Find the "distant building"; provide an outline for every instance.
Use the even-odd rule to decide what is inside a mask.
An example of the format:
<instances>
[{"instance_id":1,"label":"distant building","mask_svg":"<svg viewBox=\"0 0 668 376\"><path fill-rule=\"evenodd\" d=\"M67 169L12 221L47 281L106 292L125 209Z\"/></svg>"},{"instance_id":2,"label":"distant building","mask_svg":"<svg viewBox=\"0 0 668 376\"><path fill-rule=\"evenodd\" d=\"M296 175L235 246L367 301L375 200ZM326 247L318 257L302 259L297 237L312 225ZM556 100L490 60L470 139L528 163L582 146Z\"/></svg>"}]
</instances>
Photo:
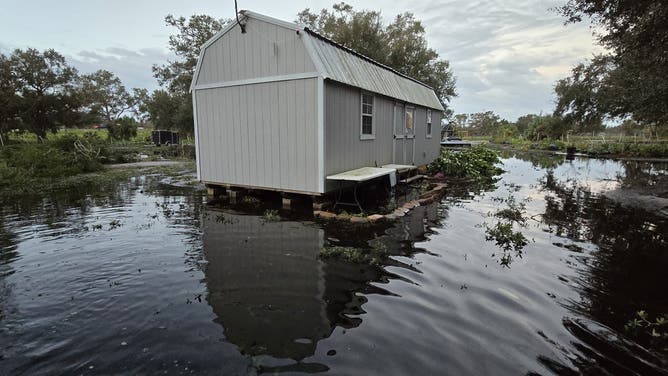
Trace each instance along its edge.
<instances>
[{"instance_id":1,"label":"distant building","mask_svg":"<svg viewBox=\"0 0 668 376\"><path fill-rule=\"evenodd\" d=\"M228 185L318 195L336 188L327 182L326 176L366 166L372 167L387 164L424 165L438 157L443 107L433 89L418 81L342 46L304 27L248 11L241 11L240 22L246 26L243 34L237 21L230 24L203 45L191 87L193 99L198 178L205 183L213 185Z\"/></svg>"}]
</instances>

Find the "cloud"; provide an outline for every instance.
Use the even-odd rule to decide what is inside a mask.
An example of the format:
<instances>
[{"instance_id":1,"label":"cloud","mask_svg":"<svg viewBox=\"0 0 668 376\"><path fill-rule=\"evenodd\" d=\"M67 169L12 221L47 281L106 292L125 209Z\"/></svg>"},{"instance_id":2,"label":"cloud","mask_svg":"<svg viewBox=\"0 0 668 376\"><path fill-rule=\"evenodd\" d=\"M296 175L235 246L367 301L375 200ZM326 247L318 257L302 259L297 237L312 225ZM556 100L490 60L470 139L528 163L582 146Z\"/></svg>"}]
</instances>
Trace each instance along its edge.
<instances>
[{"instance_id":1,"label":"cloud","mask_svg":"<svg viewBox=\"0 0 668 376\"><path fill-rule=\"evenodd\" d=\"M568 75L572 66L584 60L600 49L594 46L588 25L563 25L563 19L549 8L561 5L563 1L550 1L524 0L511 3L485 0L465 2L457 1L426 3L416 11L417 15L424 13L430 15L423 18L429 43L442 57L449 60L456 76L459 95L451 104L455 112L476 112L484 110L493 110L511 121L526 113L551 112L554 106L553 88L555 81Z\"/></svg>"},{"instance_id":2,"label":"cloud","mask_svg":"<svg viewBox=\"0 0 668 376\"><path fill-rule=\"evenodd\" d=\"M72 55L66 56L67 60L82 73L91 73L100 69L108 70L116 74L128 88L137 87L142 87L150 89L154 89L158 87L156 79L152 76L152 66L164 64L169 60L176 58L173 54L164 50L155 48L146 48L138 50L132 50L120 47L109 47L101 50L84 50Z\"/></svg>"}]
</instances>

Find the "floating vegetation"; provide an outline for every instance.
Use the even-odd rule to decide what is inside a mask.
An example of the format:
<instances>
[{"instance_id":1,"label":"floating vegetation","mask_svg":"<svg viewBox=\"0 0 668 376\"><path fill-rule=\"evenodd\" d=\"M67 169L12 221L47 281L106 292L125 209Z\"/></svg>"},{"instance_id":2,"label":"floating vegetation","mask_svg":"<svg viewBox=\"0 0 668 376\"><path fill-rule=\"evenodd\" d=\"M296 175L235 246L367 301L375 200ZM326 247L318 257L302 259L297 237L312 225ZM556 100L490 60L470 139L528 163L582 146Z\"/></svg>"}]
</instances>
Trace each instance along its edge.
<instances>
[{"instance_id":1,"label":"floating vegetation","mask_svg":"<svg viewBox=\"0 0 668 376\"><path fill-rule=\"evenodd\" d=\"M387 258L388 254L388 250L384 243L378 240L376 240L371 248L360 248L340 246L323 247L320 251L319 256L322 259L338 259L346 262L371 265L380 266L383 260Z\"/></svg>"},{"instance_id":2,"label":"floating vegetation","mask_svg":"<svg viewBox=\"0 0 668 376\"><path fill-rule=\"evenodd\" d=\"M485 225L486 229L485 232L487 241L494 241L497 246L503 251L499 259L500 265L509 267L513 260L513 256L522 258L524 246L528 245L529 241L520 230L515 231L515 227L526 227L526 205L523 203L518 203L512 195L504 200L507 207L498 210L492 215L499 220L492 226ZM494 253L492 257L497 256Z\"/></svg>"},{"instance_id":3,"label":"floating vegetation","mask_svg":"<svg viewBox=\"0 0 668 376\"><path fill-rule=\"evenodd\" d=\"M467 178L490 178L503 172L497 165L500 161L498 153L492 150L482 146L478 146L462 151L454 151L446 149L442 149L439 158L431 164L428 168L431 174L441 173L448 177Z\"/></svg>"},{"instance_id":4,"label":"floating vegetation","mask_svg":"<svg viewBox=\"0 0 668 376\"><path fill-rule=\"evenodd\" d=\"M264 220L270 222L275 221L279 221L282 219L281 218L277 210L271 210L269 209L264 211L263 218Z\"/></svg>"},{"instance_id":5,"label":"floating vegetation","mask_svg":"<svg viewBox=\"0 0 668 376\"><path fill-rule=\"evenodd\" d=\"M642 310L636 312L636 316L625 324L624 328L627 332L631 332L637 335L643 333L654 339L668 339L668 315L665 314L656 316L652 321L647 312Z\"/></svg>"},{"instance_id":6,"label":"floating vegetation","mask_svg":"<svg viewBox=\"0 0 668 376\"><path fill-rule=\"evenodd\" d=\"M112 220L109 224L109 230L112 230L122 226L120 220Z\"/></svg>"},{"instance_id":7,"label":"floating vegetation","mask_svg":"<svg viewBox=\"0 0 668 376\"><path fill-rule=\"evenodd\" d=\"M248 195L243 197L240 202L242 205L254 208L258 208L262 206L262 202L259 198L252 196Z\"/></svg>"},{"instance_id":8,"label":"floating vegetation","mask_svg":"<svg viewBox=\"0 0 668 376\"><path fill-rule=\"evenodd\" d=\"M233 220L228 218L226 218L224 214L218 214L215 219L215 220L217 223L228 224L232 224L233 222Z\"/></svg>"}]
</instances>

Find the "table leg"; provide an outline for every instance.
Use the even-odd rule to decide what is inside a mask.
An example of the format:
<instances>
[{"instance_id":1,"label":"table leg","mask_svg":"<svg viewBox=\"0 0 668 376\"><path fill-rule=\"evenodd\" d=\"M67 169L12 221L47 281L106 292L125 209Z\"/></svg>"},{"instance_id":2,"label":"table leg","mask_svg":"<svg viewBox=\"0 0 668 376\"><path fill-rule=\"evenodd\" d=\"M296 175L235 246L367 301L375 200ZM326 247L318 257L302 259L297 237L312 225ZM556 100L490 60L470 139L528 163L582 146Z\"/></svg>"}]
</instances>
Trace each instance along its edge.
<instances>
[{"instance_id":1,"label":"table leg","mask_svg":"<svg viewBox=\"0 0 668 376\"><path fill-rule=\"evenodd\" d=\"M336 201L333 207L333 209L336 209L337 205L340 203L342 192L342 182L340 181L338 181L338 189Z\"/></svg>"},{"instance_id":2,"label":"table leg","mask_svg":"<svg viewBox=\"0 0 668 376\"><path fill-rule=\"evenodd\" d=\"M360 213L363 212L363 209L361 205L358 200L357 195L357 190L358 184L356 181L354 187L353 192L355 201L357 205L360 210Z\"/></svg>"}]
</instances>

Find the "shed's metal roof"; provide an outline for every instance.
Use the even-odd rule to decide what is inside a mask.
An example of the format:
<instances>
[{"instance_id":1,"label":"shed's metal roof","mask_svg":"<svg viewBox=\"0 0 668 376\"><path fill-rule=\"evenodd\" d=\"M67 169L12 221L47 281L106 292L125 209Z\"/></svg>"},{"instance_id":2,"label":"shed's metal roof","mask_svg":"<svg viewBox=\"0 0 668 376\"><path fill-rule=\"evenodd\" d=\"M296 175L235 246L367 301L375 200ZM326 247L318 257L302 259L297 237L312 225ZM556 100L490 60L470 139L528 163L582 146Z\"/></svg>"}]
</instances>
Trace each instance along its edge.
<instances>
[{"instance_id":1,"label":"shed's metal roof","mask_svg":"<svg viewBox=\"0 0 668 376\"><path fill-rule=\"evenodd\" d=\"M323 76L329 79L411 103L443 111L441 103L432 88L421 82L343 46L305 27L304 31L308 34L314 54L313 59L317 59L316 66L321 67Z\"/></svg>"}]
</instances>

